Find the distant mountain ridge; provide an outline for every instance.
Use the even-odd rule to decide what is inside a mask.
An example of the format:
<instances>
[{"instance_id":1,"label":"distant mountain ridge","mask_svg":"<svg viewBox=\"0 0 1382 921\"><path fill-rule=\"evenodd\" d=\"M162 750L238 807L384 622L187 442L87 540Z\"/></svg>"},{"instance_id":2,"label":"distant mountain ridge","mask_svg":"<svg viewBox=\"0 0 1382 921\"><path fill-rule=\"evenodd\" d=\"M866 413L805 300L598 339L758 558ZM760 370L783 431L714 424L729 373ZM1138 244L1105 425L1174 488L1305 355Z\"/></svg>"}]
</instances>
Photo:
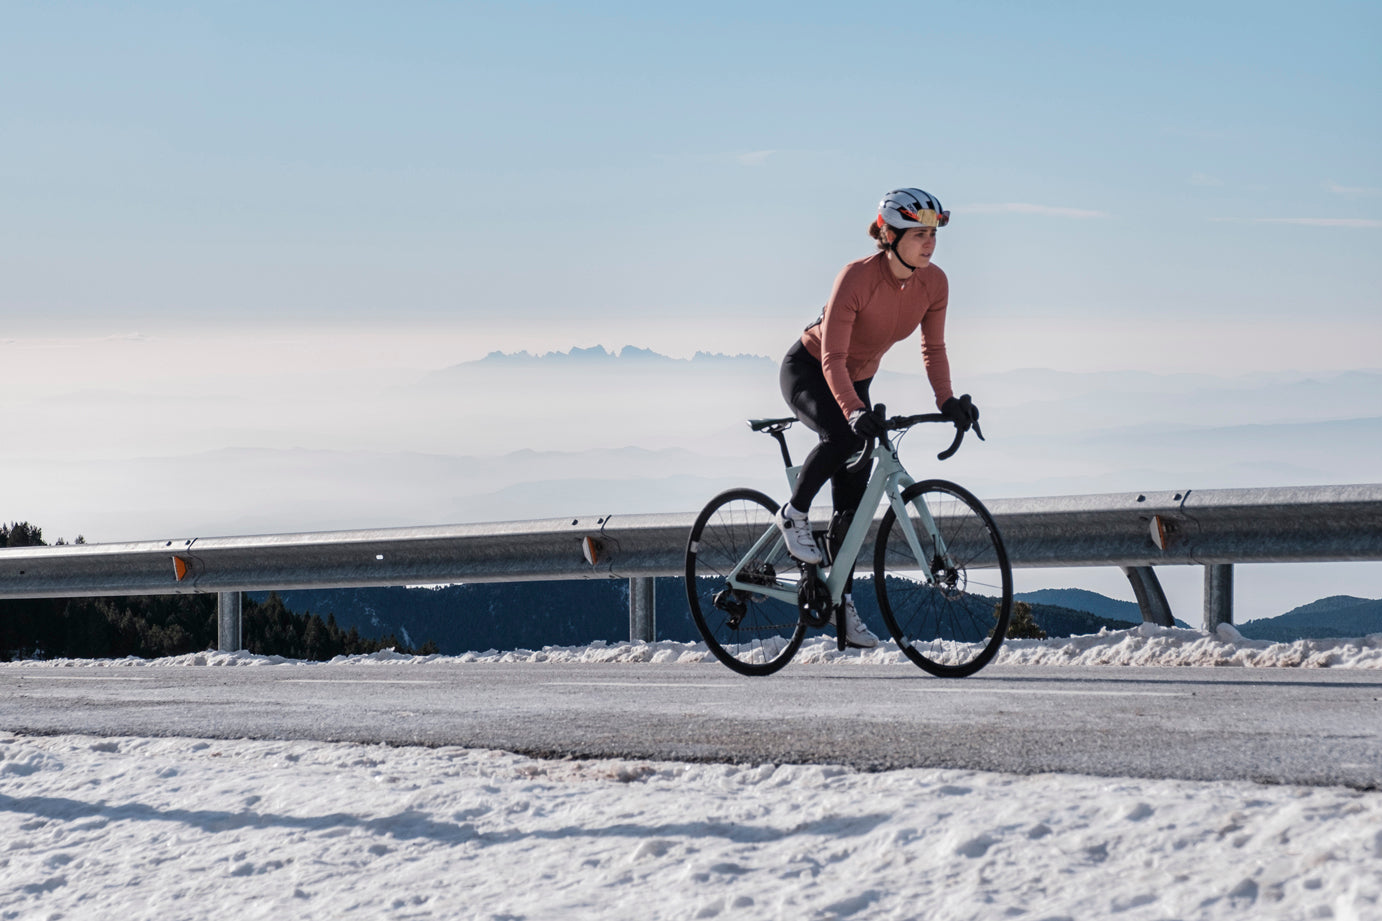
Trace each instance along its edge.
<instances>
[{"instance_id":1,"label":"distant mountain ridge","mask_svg":"<svg viewBox=\"0 0 1382 921\"><path fill-rule=\"evenodd\" d=\"M1329 596L1299 607L1279 616L1259 619L1236 625L1240 633L1248 639L1287 642L1299 640L1365 636L1382 633L1382 601L1348 596ZM1092 591L1068 588L1064 589L1044 589L1014 595L1019 600L1087 612L1109 619L1140 623L1142 619L1137 603L1112 599ZM1177 626L1191 626L1178 617Z\"/></svg>"},{"instance_id":2,"label":"distant mountain ridge","mask_svg":"<svg viewBox=\"0 0 1382 921\"><path fill-rule=\"evenodd\" d=\"M1345 595L1338 595L1326 597L1296 608L1282 616L1303 615L1325 615L1364 605L1382 603L1374 600Z\"/></svg>"},{"instance_id":3,"label":"distant mountain ridge","mask_svg":"<svg viewBox=\"0 0 1382 921\"><path fill-rule=\"evenodd\" d=\"M595 579L551 582L495 583L452 585L430 588L369 588L330 590L288 590L277 593L289 611L334 616L341 629L355 629L367 639L394 635L413 646L432 641L444 655L492 649L535 649L550 645L582 645L598 641L620 642L628 638L628 581L620 579ZM687 606L683 579L662 577L655 582L657 639L686 642L700 640ZM1111 619L1067 607L1034 603L1033 618L1049 637L1096 633L1102 629L1127 629L1138 619ZM871 586L855 596L861 618L881 637L887 634ZM251 599L267 598L267 593L251 593Z\"/></svg>"},{"instance_id":4,"label":"distant mountain ridge","mask_svg":"<svg viewBox=\"0 0 1382 921\"><path fill-rule=\"evenodd\" d=\"M587 364L617 362L670 363L682 364L703 362L744 361L762 362L770 360L764 356L745 353L729 354L698 351L689 359L676 358L649 349L627 345L612 351L599 345L587 348L573 347L568 351L552 351L536 354L523 350L511 353L496 350L475 361L461 363L464 365L483 365L545 362L550 363L578 362Z\"/></svg>"},{"instance_id":5,"label":"distant mountain ridge","mask_svg":"<svg viewBox=\"0 0 1382 921\"><path fill-rule=\"evenodd\" d=\"M1015 599L1034 604L1047 604L1090 613L1101 617L1133 623L1140 623L1142 619L1139 607L1135 602L1116 600L1092 591L1073 588L1045 589L1014 594Z\"/></svg>"},{"instance_id":6,"label":"distant mountain ridge","mask_svg":"<svg viewBox=\"0 0 1382 921\"><path fill-rule=\"evenodd\" d=\"M1258 620L1239 625L1238 629L1246 637L1253 639L1289 642L1303 638L1328 638L1365 636L1382 633L1382 601L1346 596L1330 596L1296 608L1278 617Z\"/></svg>"},{"instance_id":7,"label":"distant mountain ridge","mask_svg":"<svg viewBox=\"0 0 1382 921\"><path fill-rule=\"evenodd\" d=\"M343 630L356 629L368 639L392 634L415 646L432 640L444 655L492 649L536 649L549 645L582 645L597 641L620 642L628 638L628 582L620 578L570 581L450 585L436 588L371 588L328 590L290 590L277 593L289 610L299 614L333 615ZM1335 595L1303 606L1279 617L1245 623L1238 628L1246 638L1286 643L1309 638L1354 637L1382 633L1382 601ZM1013 596L1032 605L1034 621L1051 637L1092 634L1104 629L1125 630L1143 622L1138 605L1081 589L1044 589ZM657 638L685 642L699 639L687 608L683 579L661 578L655 581ZM871 586L855 595L860 615L879 636L886 634ZM261 601L268 593L252 593L250 597Z\"/></svg>"}]
</instances>

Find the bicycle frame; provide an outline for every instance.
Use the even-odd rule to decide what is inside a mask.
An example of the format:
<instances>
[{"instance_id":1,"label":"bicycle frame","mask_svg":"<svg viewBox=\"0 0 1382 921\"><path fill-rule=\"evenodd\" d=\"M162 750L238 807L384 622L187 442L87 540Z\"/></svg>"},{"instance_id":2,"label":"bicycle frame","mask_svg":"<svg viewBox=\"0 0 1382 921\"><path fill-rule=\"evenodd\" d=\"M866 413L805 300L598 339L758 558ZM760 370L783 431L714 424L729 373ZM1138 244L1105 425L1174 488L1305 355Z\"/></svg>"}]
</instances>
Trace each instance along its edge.
<instances>
[{"instance_id":1,"label":"bicycle frame","mask_svg":"<svg viewBox=\"0 0 1382 921\"><path fill-rule=\"evenodd\" d=\"M870 456L874 468L859 504L859 510L876 510L886 494L926 583L933 584L931 557L927 553L900 494L916 482L902 465L893 441L885 434L880 437ZM856 514L831 562L825 581L833 606L842 603L844 590L873 522L873 515ZM776 554L784 541L776 526L770 526L736 565L728 581L731 588L771 597L793 604L797 602L797 590L763 585L761 581L743 580L738 576L751 561L764 558L764 550ZM937 557L950 566L949 552L930 512L923 502L916 506L917 517ZM794 486L799 467L788 467L787 472L789 487Z\"/></svg>"}]
</instances>

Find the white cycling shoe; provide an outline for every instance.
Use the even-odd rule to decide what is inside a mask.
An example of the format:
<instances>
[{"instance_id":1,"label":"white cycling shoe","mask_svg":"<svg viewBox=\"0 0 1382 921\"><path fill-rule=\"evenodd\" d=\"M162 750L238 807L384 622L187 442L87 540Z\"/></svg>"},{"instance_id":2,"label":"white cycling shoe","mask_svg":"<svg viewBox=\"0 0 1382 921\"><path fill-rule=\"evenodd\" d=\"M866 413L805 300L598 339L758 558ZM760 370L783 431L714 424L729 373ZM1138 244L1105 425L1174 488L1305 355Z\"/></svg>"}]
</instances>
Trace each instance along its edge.
<instances>
[{"instance_id":1,"label":"white cycling shoe","mask_svg":"<svg viewBox=\"0 0 1382 921\"><path fill-rule=\"evenodd\" d=\"M786 504L774 515L774 521L781 532L789 554L798 561L809 564L819 564L823 562L823 556L814 538L806 515L797 516L790 508L790 504Z\"/></svg>"},{"instance_id":2,"label":"white cycling shoe","mask_svg":"<svg viewBox=\"0 0 1382 921\"><path fill-rule=\"evenodd\" d=\"M851 595L845 595L843 601L845 608L845 642L847 647L856 648L873 648L878 645L879 640L862 621L858 614Z\"/></svg>"}]
</instances>

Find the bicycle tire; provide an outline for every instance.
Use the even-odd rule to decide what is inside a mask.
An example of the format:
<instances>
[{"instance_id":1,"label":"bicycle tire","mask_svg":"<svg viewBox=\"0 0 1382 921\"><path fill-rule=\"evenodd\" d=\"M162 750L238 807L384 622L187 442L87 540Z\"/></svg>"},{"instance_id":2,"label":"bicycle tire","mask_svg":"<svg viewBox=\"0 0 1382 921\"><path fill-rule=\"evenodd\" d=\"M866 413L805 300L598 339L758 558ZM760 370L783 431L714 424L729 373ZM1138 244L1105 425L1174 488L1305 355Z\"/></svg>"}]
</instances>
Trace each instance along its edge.
<instances>
[{"instance_id":1,"label":"bicycle tire","mask_svg":"<svg viewBox=\"0 0 1382 921\"><path fill-rule=\"evenodd\" d=\"M915 529L927 559L919 564L893 509L889 508L880 522L875 549L874 573L875 589L883 619L903 653L926 672L939 677L963 677L974 674L993 659L1004 640L1013 608L1011 567L998 529L984 505L966 489L945 480L925 480L906 489L901 495L909 510L925 503L955 565L947 566L936 558L934 546L921 528ZM932 583L917 578L922 572Z\"/></svg>"},{"instance_id":2,"label":"bicycle tire","mask_svg":"<svg viewBox=\"0 0 1382 921\"><path fill-rule=\"evenodd\" d=\"M685 574L688 602L695 625L712 653L721 662L738 673L754 676L769 675L786 665L799 649L806 632L795 603L729 588L730 570L738 564L767 530L775 528L773 517L779 505L757 490L742 488L725 491L712 498L696 518L688 539ZM774 540L753 566L766 583L795 592L801 573L780 540Z\"/></svg>"}]
</instances>

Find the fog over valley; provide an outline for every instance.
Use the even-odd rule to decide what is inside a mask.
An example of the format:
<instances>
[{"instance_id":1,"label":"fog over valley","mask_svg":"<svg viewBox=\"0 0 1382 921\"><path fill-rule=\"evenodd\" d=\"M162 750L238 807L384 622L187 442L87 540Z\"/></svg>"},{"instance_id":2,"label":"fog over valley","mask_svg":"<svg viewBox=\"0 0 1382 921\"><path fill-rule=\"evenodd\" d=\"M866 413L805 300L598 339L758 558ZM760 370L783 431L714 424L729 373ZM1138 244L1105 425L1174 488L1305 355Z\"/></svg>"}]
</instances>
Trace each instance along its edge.
<instances>
[{"instance_id":1,"label":"fog over valley","mask_svg":"<svg viewBox=\"0 0 1382 921\"><path fill-rule=\"evenodd\" d=\"M0 403L9 436L0 447L3 518L38 523L49 541L81 535L94 542L659 512L692 512L720 489L744 484L781 496L784 479L776 445L747 427L745 419L788 415L777 388L777 357L706 353L675 359L644 348L592 346L536 354L495 352L479 359L431 367L297 368L292 364L209 370L189 387L136 363L126 375L4 391ZM941 427L919 426L902 443L912 473L956 479L984 498L1372 482L1382 437L1382 370L1216 375L1020 370L968 375L957 366L954 384L981 405L986 442L969 439L956 457L939 464L933 454L949 442ZM893 412L926 412L934 405L916 350L899 346L886 360L872 393ZM1351 582L1305 587L1288 599L1298 604L1331 594L1382 595L1368 563L1335 567ZM158 342L111 340L107 350L134 363L157 353ZM1083 586L1130 598L1120 573L1090 571ZM814 442L800 425L788 435L797 462ZM1168 582L1183 581L1187 598L1198 590L1198 569L1181 567ZM1052 574L1020 570L1018 587L1045 588ZM1292 567L1239 567L1292 581ZM1181 603L1177 615L1198 623L1198 611ZM1285 604L1246 616L1275 616L1294 606ZM1239 579L1245 605L1253 592L1250 576Z\"/></svg>"}]
</instances>

